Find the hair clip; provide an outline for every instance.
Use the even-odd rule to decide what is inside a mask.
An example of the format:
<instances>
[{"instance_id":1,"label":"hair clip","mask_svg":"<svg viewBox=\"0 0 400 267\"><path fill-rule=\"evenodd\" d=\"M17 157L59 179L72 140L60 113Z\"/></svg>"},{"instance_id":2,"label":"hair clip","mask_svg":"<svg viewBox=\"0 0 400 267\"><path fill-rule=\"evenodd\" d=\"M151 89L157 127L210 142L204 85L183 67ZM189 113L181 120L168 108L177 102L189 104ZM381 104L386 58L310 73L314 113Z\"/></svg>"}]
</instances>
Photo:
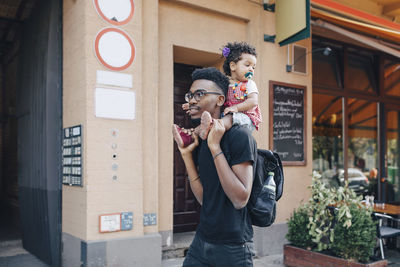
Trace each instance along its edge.
<instances>
[{"instance_id":1,"label":"hair clip","mask_svg":"<svg viewBox=\"0 0 400 267\"><path fill-rule=\"evenodd\" d=\"M230 48L226 46L225 46L222 51L223 56L226 58L228 57L230 52Z\"/></svg>"}]
</instances>

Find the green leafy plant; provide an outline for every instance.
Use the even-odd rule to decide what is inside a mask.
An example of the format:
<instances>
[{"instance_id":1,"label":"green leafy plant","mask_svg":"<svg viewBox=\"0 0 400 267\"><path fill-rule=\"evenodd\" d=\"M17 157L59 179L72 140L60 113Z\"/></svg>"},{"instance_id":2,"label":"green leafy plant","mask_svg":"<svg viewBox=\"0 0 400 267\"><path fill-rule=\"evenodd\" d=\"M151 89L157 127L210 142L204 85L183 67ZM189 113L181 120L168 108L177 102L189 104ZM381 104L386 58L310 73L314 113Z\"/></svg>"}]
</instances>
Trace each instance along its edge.
<instances>
[{"instance_id":1,"label":"green leafy plant","mask_svg":"<svg viewBox=\"0 0 400 267\"><path fill-rule=\"evenodd\" d=\"M297 209L288 220L288 233L286 237L293 245L308 249L319 251L329 250L341 257L347 259L352 259L356 261L366 261L372 255L376 233L376 226L371 216L372 209L361 204L362 196L357 196L355 192L349 188L347 183L342 187L335 188L325 186L318 173L314 172L313 175L311 189L311 198Z\"/></svg>"},{"instance_id":2,"label":"green leafy plant","mask_svg":"<svg viewBox=\"0 0 400 267\"><path fill-rule=\"evenodd\" d=\"M288 226L289 230L287 235L287 239L290 240L293 245L300 247L306 248L310 250L314 245L312 241L312 238L309 232L308 226L309 218L307 207L304 205L294 212L291 218L288 222Z\"/></svg>"},{"instance_id":3,"label":"green leafy plant","mask_svg":"<svg viewBox=\"0 0 400 267\"><path fill-rule=\"evenodd\" d=\"M368 262L373 250L375 243L376 229L376 225L372 218L371 213L358 205L354 204L349 204L351 216L351 227L344 226L340 221L335 225L334 230L335 236L331 248L333 252L343 258L350 259L354 259L355 261Z\"/></svg>"}]
</instances>

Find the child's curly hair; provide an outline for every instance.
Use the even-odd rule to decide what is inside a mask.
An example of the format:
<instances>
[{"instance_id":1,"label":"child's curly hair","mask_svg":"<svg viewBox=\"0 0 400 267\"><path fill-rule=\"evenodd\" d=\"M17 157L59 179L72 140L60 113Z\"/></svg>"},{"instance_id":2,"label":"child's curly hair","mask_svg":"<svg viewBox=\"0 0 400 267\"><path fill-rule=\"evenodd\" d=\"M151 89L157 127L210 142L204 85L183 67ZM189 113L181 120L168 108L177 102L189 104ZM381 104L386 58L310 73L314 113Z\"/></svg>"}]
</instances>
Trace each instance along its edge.
<instances>
[{"instance_id":1,"label":"child's curly hair","mask_svg":"<svg viewBox=\"0 0 400 267\"><path fill-rule=\"evenodd\" d=\"M230 43L230 42L224 46L222 50L222 55L226 58L223 65L223 70L225 74L229 76L231 75L230 64L232 61L236 63L241 59L241 55L244 53L249 54L256 56L257 56L255 48L249 44L245 42L238 42Z\"/></svg>"}]
</instances>

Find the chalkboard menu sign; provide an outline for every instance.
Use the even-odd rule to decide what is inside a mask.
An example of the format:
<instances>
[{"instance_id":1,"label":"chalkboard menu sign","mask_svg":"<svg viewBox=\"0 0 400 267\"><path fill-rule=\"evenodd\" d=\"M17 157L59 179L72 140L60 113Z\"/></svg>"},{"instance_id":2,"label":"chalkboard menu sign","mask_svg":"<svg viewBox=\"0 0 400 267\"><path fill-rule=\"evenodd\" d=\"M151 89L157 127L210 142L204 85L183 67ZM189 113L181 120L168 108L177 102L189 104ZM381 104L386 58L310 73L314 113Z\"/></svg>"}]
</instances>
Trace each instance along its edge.
<instances>
[{"instance_id":1,"label":"chalkboard menu sign","mask_svg":"<svg viewBox=\"0 0 400 267\"><path fill-rule=\"evenodd\" d=\"M279 154L284 165L306 165L306 129L305 125L306 119L306 87L302 86L278 82L270 81L270 128L273 132L270 135L270 143L272 146L272 150Z\"/></svg>"}]
</instances>

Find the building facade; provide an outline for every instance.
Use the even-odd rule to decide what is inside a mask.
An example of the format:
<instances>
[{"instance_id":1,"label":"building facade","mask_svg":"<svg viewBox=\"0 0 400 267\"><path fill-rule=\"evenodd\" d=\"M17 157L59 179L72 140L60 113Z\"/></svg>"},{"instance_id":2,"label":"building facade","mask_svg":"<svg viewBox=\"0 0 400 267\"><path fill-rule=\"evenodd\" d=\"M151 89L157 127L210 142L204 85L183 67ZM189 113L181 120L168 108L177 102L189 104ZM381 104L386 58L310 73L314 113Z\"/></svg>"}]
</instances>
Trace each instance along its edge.
<instances>
[{"instance_id":1,"label":"building facade","mask_svg":"<svg viewBox=\"0 0 400 267\"><path fill-rule=\"evenodd\" d=\"M279 150L285 162L284 170L285 178L284 193L277 206L277 217L273 226L266 228L255 228L256 255L269 255L281 253L287 230L286 221L297 207L310 196L308 188L313 170L320 172L328 183L339 185L346 179L351 180L351 170L360 171L363 178L373 168L379 169L376 199L399 201L398 146L400 99L400 23L400 7L395 0L311 0L309 18L304 24L311 32L309 37L281 46L278 41L284 28L277 25L278 21L290 19L282 11L284 1L236 0L139 0L133 1L65 0L57 4L48 0L48 8L33 1L24 10L30 14L18 18L27 22L20 27L3 57L2 72L2 103L5 117L2 128L1 200L8 216L20 224L19 231L26 234L34 224L44 225L37 235L23 235L24 248L54 266L161 266L162 250L174 245L174 233L194 231L198 221L199 207L190 190L185 171L171 133L172 123L188 126L190 122L180 108L190 84L190 74L196 67L222 67L221 48L229 41L247 41L257 49L257 67L254 78L259 90L259 101L263 122L254 135L260 148ZM300 109L293 113L299 120L280 118L276 111L278 103L287 103L299 96ZM296 146L289 145L280 137L279 121L301 122L293 130L300 135L292 140ZM280 102L279 92L297 92L295 98L285 98ZM40 246L34 247L35 240L41 240ZM35 34L46 25L42 33Z\"/></svg>"}]
</instances>

